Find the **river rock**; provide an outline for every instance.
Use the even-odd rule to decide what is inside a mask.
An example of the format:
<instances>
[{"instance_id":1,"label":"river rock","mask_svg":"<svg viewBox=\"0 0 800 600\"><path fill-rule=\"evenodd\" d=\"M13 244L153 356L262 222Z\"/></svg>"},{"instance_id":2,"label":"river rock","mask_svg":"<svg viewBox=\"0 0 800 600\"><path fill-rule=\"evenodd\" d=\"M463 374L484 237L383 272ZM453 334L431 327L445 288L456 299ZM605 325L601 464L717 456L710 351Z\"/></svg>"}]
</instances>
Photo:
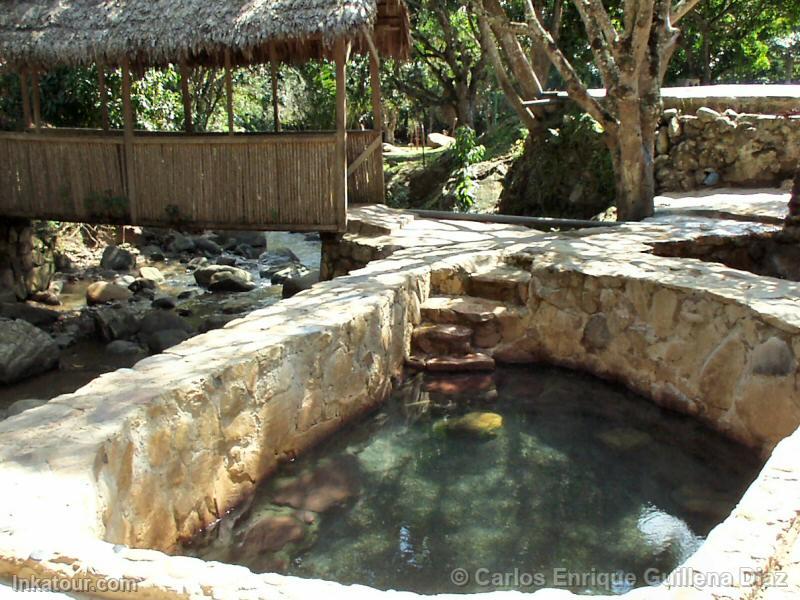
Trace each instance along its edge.
<instances>
[{"instance_id":1,"label":"river rock","mask_svg":"<svg viewBox=\"0 0 800 600\"><path fill-rule=\"evenodd\" d=\"M237 264L238 260L236 257L230 256L219 256L216 260L216 265L230 266L234 266Z\"/></svg>"},{"instance_id":2,"label":"river rock","mask_svg":"<svg viewBox=\"0 0 800 600\"><path fill-rule=\"evenodd\" d=\"M271 273L270 280L273 285L283 284L286 280L294 278L295 279L305 276L309 273L309 269L302 264L292 263Z\"/></svg>"},{"instance_id":3,"label":"river rock","mask_svg":"<svg viewBox=\"0 0 800 600\"><path fill-rule=\"evenodd\" d=\"M228 323L238 318L236 315L216 314L208 316L201 324L198 330L202 333L216 329L223 328Z\"/></svg>"},{"instance_id":4,"label":"river rock","mask_svg":"<svg viewBox=\"0 0 800 600\"><path fill-rule=\"evenodd\" d=\"M160 283L164 281L164 276L158 268L150 266L145 266L140 268L139 272L140 278L149 281L156 283Z\"/></svg>"},{"instance_id":5,"label":"river rock","mask_svg":"<svg viewBox=\"0 0 800 600\"><path fill-rule=\"evenodd\" d=\"M302 522L290 514L269 514L256 521L247 531L244 537L243 545L251 553L274 552L281 550L287 545L300 542L305 538L306 528Z\"/></svg>"},{"instance_id":6,"label":"river rock","mask_svg":"<svg viewBox=\"0 0 800 600\"><path fill-rule=\"evenodd\" d=\"M5 319L0 318L0 383L9 384L29 376L48 371L57 367L59 360L59 348L50 336L26 321Z\"/></svg>"},{"instance_id":7,"label":"river rock","mask_svg":"<svg viewBox=\"0 0 800 600\"><path fill-rule=\"evenodd\" d=\"M22 413L23 412L47 404L47 400L30 398L32 399L21 399L11 404L6 410L6 417L9 418Z\"/></svg>"},{"instance_id":8,"label":"river rock","mask_svg":"<svg viewBox=\"0 0 800 600\"><path fill-rule=\"evenodd\" d=\"M176 299L170 296L161 296L156 298L152 302L152 307L157 308L169 310L175 308L177 304Z\"/></svg>"},{"instance_id":9,"label":"river rock","mask_svg":"<svg viewBox=\"0 0 800 600\"><path fill-rule=\"evenodd\" d=\"M190 335L184 331L179 329L169 329L150 333L145 336L145 341L149 349L153 353L159 353L188 339Z\"/></svg>"},{"instance_id":10,"label":"river rock","mask_svg":"<svg viewBox=\"0 0 800 600\"><path fill-rule=\"evenodd\" d=\"M130 252L115 245L108 245L104 251L100 263L101 268L117 271L127 271L132 269L136 264L136 256Z\"/></svg>"},{"instance_id":11,"label":"river rock","mask_svg":"<svg viewBox=\"0 0 800 600\"><path fill-rule=\"evenodd\" d=\"M287 279L283 283L282 294L282 298L289 298L301 292L311 288L314 284L319 282L320 278L320 270L314 270L300 277Z\"/></svg>"},{"instance_id":12,"label":"river rock","mask_svg":"<svg viewBox=\"0 0 800 600\"><path fill-rule=\"evenodd\" d=\"M105 348L106 352L113 355L132 355L139 354L144 352L143 348L137 344L133 342L122 340L116 340L109 343Z\"/></svg>"},{"instance_id":13,"label":"river rock","mask_svg":"<svg viewBox=\"0 0 800 600\"><path fill-rule=\"evenodd\" d=\"M256 286L252 281L248 272L241 269L231 268L231 270L219 271L212 275L207 287L210 291L233 292L244 292L253 290Z\"/></svg>"},{"instance_id":14,"label":"river rock","mask_svg":"<svg viewBox=\"0 0 800 600\"><path fill-rule=\"evenodd\" d=\"M101 307L94 312L94 316L97 333L102 340L108 342L120 339L130 338L138 332L139 326L136 318L127 306L117 305L106 306Z\"/></svg>"},{"instance_id":15,"label":"river rock","mask_svg":"<svg viewBox=\"0 0 800 600\"><path fill-rule=\"evenodd\" d=\"M481 438L494 437L503 424L503 419L501 415L491 412L471 412L459 417L444 420L440 421L434 425L434 430L459 435L466 435Z\"/></svg>"},{"instance_id":16,"label":"river rock","mask_svg":"<svg viewBox=\"0 0 800 600\"><path fill-rule=\"evenodd\" d=\"M58 295L58 293L51 290L45 290L34 293L31 297L33 301L52 306L57 306L61 304L61 301Z\"/></svg>"},{"instance_id":17,"label":"river rock","mask_svg":"<svg viewBox=\"0 0 800 600\"><path fill-rule=\"evenodd\" d=\"M432 148L440 148L449 146L455 143L456 139L448 135L441 133L433 132L428 135L428 145Z\"/></svg>"},{"instance_id":18,"label":"river rock","mask_svg":"<svg viewBox=\"0 0 800 600\"><path fill-rule=\"evenodd\" d=\"M98 281L89 285L86 291L86 295L87 303L91 305L114 301L123 301L128 299L132 296L132 292L126 287L105 281Z\"/></svg>"},{"instance_id":19,"label":"river rock","mask_svg":"<svg viewBox=\"0 0 800 600\"><path fill-rule=\"evenodd\" d=\"M260 248L253 247L247 244L240 244L235 247L233 251L237 254L245 258L250 259L258 259L262 252Z\"/></svg>"},{"instance_id":20,"label":"river rock","mask_svg":"<svg viewBox=\"0 0 800 600\"><path fill-rule=\"evenodd\" d=\"M171 252L176 253L191 252L195 250L195 243L192 239L177 232L173 232L172 239L169 244L168 247Z\"/></svg>"},{"instance_id":21,"label":"river rock","mask_svg":"<svg viewBox=\"0 0 800 600\"><path fill-rule=\"evenodd\" d=\"M214 241L206 237L198 236L193 239L195 247L198 251L211 255L220 255L223 249Z\"/></svg>"},{"instance_id":22,"label":"river rock","mask_svg":"<svg viewBox=\"0 0 800 600\"><path fill-rule=\"evenodd\" d=\"M52 324L60 318L60 312L35 306L22 302L10 302L0 304L0 316L9 319L20 319L40 327L46 327Z\"/></svg>"},{"instance_id":23,"label":"river rock","mask_svg":"<svg viewBox=\"0 0 800 600\"><path fill-rule=\"evenodd\" d=\"M232 238L236 244L245 244L257 248L265 248L267 244L266 236L263 232L251 231L229 231L223 233L223 237Z\"/></svg>"},{"instance_id":24,"label":"river rock","mask_svg":"<svg viewBox=\"0 0 800 600\"><path fill-rule=\"evenodd\" d=\"M360 491L360 480L358 470L358 460L352 454L321 462L318 467L312 471L303 473L290 483L282 487L274 494L272 499L275 504L282 505L287 505L297 509L321 513L358 495Z\"/></svg>"},{"instance_id":25,"label":"river rock","mask_svg":"<svg viewBox=\"0 0 800 600\"><path fill-rule=\"evenodd\" d=\"M192 326L186 321L172 311L159 309L148 312L142 319L139 324L139 331L145 335L167 330L179 330L191 335L193 331Z\"/></svg>"},{"instance_id":26,"label":"river rock","mask_svg":"<svg viewBox=\"0 0 800 600\"><path fill-rule=\"evenodd\" d=\"M236 273L243 279L250 279L249 273L236 267L225 265L213 264L211 265L205 265L196 269L194 272L194 277L197 284L203 287L207 287L210 285L212 277L218 273L227 272Z\"/></svg>"}]
</instances>

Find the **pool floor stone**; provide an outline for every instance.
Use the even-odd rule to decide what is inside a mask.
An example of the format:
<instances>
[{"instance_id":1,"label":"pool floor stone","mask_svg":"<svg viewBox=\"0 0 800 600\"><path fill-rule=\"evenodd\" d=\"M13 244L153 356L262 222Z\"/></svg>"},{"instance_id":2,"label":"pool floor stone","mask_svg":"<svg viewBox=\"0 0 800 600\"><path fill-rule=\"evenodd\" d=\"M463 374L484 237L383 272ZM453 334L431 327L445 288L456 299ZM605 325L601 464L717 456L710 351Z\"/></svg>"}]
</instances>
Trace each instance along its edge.
<instances>
[{"instance_id":1,"label":"pool floor stone","mask_svg":"<svg viewBox=\"0 0 800 600\"><path fill-rule=\"evenodd\" d=\"M516 227L422 220L384 207L353 213L353 224L367 233L346 234L341 244L370 249L386 256L288 300L255 312L124 369L106 374L81 389L0 423L0 587L30 576L94 583L99 596L113 598L413 598L417 595L271 574L257 575L242 567L167 554L180 539L217 518L247 495L284 460L290 459L382 400L409 353L412 329L422 321L421 310L430 297L469 296L472 275L530 272L524 304L500 302L519 313L489 353L500 361L548 361L619 381L660 404L693 415L769 457L761 473L731 514L675 574L672 584L630 591L623 598L737 599L789 597L799 589L797 535L800 528L800 401L797 358L800 354L800 284L739 272L719 264L652 255L652 242L777 230L773 224L672 214L614 228L545 234ZM122 579L136 583L136 593L103 593L99 583ZM566 599L574 596L565 590L546 589L524 597ZM521 593L503 592L501 598L522 597Z\"/></svg>"}]
</instances>

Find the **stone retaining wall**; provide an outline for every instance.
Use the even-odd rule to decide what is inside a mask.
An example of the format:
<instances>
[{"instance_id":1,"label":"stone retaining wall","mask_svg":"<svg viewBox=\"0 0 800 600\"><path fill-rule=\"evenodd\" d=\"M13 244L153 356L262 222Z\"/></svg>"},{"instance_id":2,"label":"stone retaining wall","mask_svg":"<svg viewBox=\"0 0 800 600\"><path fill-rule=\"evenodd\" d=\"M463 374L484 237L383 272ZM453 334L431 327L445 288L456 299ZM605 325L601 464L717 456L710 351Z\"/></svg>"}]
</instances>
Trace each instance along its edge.
<instances>
[{"instance_id":1,"label":"stone retaining wall","mask_svg":"<svg viewBox=\"0 0 800 600\"><path fill-rule=\"evenodd\" d=\"M31 221L24 219L0 219L0 292L11 290L16 298L22 300L37 292L46 290L51 282L55 267L52 242L46 242L35 235Z\"/></svg>"},{"instance_id":2,"label":"stone retaining wall","mask_svg":"<svg viewBox=\"0 0 800 600\"><path fill-rule=\"evenodd\" d=\"M800 115L741 114L729 109L722 114L705 106L692 113L679 112L676 108L666 110L658 130L656 147L655 170L657 185L660 191L684 191L710 186L726 185L736 187L779 186L786 180L792 178L800 163Z\"/></svg>"}]
</instances>

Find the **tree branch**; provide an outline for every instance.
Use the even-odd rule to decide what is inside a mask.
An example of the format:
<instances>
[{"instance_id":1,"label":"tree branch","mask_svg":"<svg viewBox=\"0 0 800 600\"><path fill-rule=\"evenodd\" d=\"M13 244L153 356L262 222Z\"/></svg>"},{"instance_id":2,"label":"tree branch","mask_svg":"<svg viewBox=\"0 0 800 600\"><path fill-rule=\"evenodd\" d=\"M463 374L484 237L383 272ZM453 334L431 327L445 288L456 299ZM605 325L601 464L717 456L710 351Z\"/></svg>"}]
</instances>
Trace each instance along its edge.
<instances>
[{"instance_id":1,"label":"tree branch","mask_svg":"<svg viewBox=\"0 0 800 600\"><path fill-rule=\"evenodd\" d=\"M701 0L679 0L673 7L671 11L671 20L672 24L676 24L698 4Z\"/></svg>"}]
</instances>

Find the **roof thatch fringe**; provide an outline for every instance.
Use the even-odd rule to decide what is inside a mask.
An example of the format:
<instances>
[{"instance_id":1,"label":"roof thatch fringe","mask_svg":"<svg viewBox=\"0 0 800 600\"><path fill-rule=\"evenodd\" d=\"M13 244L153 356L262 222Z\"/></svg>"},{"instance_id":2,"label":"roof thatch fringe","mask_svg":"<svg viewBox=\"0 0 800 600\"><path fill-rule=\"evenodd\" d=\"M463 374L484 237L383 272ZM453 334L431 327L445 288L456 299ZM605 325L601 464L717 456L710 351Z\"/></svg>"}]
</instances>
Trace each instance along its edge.
<instances>
[{"instance_id":1,"label":"roof thatch fringe","mask_svg":"<svg viewBox=\"0 0 800 600\"><path fill-rule=\"evenodd\" d=\"M405 58L408 54L409 40L407 11L401 0L12 0L4 1L0 16L0 61L15 67L27 66L45 68L57 65L85 65L100 61L115 66L126 57L133 66L143 67L183 62L221 66L225 49L231 49L236 65L267 61L271 43L283 61L301 61L329 55L333 40L342 36L355 37L364 26L376 28L376 42L383 55Z\"/></svg>"}]
</instances>

